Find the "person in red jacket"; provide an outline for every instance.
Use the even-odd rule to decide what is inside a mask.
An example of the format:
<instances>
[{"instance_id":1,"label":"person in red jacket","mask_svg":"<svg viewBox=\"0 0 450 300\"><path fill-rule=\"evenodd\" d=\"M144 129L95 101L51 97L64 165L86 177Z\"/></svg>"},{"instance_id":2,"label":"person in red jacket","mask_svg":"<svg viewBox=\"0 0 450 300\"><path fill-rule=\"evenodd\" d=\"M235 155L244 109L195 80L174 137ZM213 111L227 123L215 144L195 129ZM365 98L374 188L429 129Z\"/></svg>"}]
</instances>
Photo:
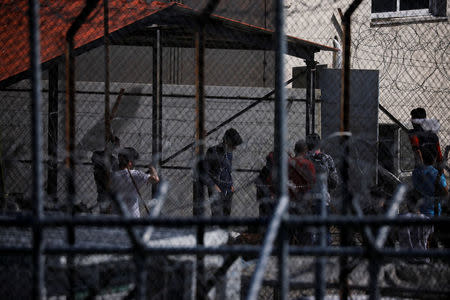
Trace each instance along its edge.
<instances>
[{"instance_id":1,"label":"person in red jacket","mask_svg":"<svg viewBox=\"0 0 450 300\"><path fill-rule=\"evenodd\" d=\"M307 192L310 192L316 181L316 172L313 163L305 157L307 150L307 143L303 139L296 142L294 149L295 153L293 157L289 158L288 176L289 182L288 186L290 201L291 199L291 211L296 214L305 213L305 209L309 209L309 207L305 207L304 197Z\"/></svg>"},{"instance_id":2,"label":"person in red jacket","mask_svg":"<svg viewBox=\"0 0 450 300\"><path fill-rule=\"evenodd\" d=\"M435 166L437 169L441 171L443 167L443 156L441 150L437 133L440 127L439 122L435 119L428 119L424 108L419 107L411 110L411 121L413 129L409 131L409 137L411 145L415 155L415 162L416 166L423 165L423 160L422 156L425 151L432 156L433 160L436 161Z\"/></svg>"},{"instance_id":3,"label":"person in red jacket","mask_svg":"<svg viewBox=\"0 0 450 300\"><path fill-rule=\"evenodd\" d=\"M316 172L313 163L305 157L307 150L307 145L305 140L298 140L294 149L295 153L294 156L289 158L288 175L289 182L288 183L289 198L290 200L289 213L293 215L298 215L313 214L313 205L311 197L309 194L316 182ZM293 244L311 244L313 236L311 232L308 232L308 229L303 227L296 227L290 233L290 239Z\"/></svg>"}]
</instances>

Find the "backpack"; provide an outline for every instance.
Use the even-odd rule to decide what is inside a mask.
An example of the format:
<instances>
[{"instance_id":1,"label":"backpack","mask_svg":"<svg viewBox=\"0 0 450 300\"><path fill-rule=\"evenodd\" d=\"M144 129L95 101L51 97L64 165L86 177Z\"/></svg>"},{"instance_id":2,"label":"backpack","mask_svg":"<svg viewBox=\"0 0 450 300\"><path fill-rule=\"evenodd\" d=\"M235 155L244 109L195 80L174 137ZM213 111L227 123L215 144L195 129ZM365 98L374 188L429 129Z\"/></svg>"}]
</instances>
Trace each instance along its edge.
<instances>
[{"instance_id":1,"label":"backpack","mask_svg":"<svg viewBox=\"0 0 450 300\"><path fill-rule=\"evenodd\" d=\"M316 172L316 174L323 174L321 173L327 174L327 180L328 188L331 189L335 189L337 185L337 180L333 177L335 176L330 176L330 172L329 167L326 162L326 154L320 152L318 153L314 153L310 155L307 157L314 165Z\"/></svg>"}]
</instances>

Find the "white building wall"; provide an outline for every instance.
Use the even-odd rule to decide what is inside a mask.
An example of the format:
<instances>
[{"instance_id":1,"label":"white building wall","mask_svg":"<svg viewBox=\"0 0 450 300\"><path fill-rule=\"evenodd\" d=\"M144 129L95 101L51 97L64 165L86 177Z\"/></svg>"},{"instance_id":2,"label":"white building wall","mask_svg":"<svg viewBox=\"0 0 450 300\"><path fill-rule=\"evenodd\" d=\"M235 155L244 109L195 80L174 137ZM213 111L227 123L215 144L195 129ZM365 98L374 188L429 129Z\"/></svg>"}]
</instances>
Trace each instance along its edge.
<instances>
[{"instance_id":1,"label":"white building wall","mask_svg":"<svg viewBox=\"0 0 450 300\"><path fill-rule=\"evenodd\" d=\"M380 103L385 107L406 126L410 126L410 117L409 113L412 108L419 106L425 107L429 116L439 119L441 123L441 130L439 134L442 146L450 145L450 83L449 79L450 57L449 53L450 37L450 28L447 18L430 17L426 18L404 18L397 24L378 26L371 24L371 1L364 0L352 16L352 44L351 67L355 69L374 69L380 71ZM352 0L313 0L307 1L285 0L286 33L319 43L332 46L332 38L338 34L331 21L333 13L339 21L338 7L345 12ZM329 52L322 52L316 55L316 61L327 64L331 67L333 55ZM304 61L288 58L286 71L289 77L293 66L304 65ZM380 122L390 122L384 114L380 113ZM450 1L447 1L447 12L450 12Z\"/></svg>"}]
</instances>

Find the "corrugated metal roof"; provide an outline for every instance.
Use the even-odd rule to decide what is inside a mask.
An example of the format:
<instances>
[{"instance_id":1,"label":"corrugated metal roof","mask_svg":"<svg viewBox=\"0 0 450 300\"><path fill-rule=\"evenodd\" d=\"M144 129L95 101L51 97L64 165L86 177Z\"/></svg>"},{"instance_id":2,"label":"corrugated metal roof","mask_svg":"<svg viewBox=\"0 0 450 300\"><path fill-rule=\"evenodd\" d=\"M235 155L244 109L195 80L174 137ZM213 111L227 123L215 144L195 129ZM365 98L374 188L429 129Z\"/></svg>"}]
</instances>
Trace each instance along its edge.
<instances>
[{"instance_id":1,"label":"corrugated metal roof","mask_svg":"<svg viewBox=\"0 0 450 300\"><path fill-rule=\"evenodd\" d=\"M147 31L152 30L151 25L168 26L164 33L163 46L186 47L193 47L195 27L198 12L184 5L175 2L169 3L154 1L150 3L140 0L109 0L109 24L112 41L116 44L151 45L152 40ZM0 82L4 82L9 78L23 76L30 66L29 52L28 1L24 0L6 0L1 4L0 15ZM43 64L48 63L64 54L66 33L75 18L81 11L86 2L83 1L59 0L61 1L43 1L40 11L41 59ZM206 29L207 39L206 47L215 48L240 49L273 49L273 31L216 15L208 20ZM80 54L85 51L102 44L103 32L103 7L99 5L80 29L75 37L76 54ZM294 37L288 36L288 54L300 57L305 57L306 53L314 53L322 50L329 51L335 51L336 49Z\"/></svg>"}]
</instances>

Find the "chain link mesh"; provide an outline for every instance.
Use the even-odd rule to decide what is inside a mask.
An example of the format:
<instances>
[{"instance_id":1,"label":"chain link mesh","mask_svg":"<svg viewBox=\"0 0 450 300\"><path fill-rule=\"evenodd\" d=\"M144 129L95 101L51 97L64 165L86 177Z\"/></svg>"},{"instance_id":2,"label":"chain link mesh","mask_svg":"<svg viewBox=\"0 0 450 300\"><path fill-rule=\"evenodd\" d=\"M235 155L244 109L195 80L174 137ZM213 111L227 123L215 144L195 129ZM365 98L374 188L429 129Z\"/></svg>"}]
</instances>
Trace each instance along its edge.
<instances>
[{"instance_id":1,"label":"chain link mesh","mask_svg":"<svg viewBox=\"0 0 450 300\"><path fill-rule=\"evenodd\" d=\"M67 175L75 171L74 215L103 216L111 212L100 205L94 173L93 153L107 149L115 158L122 147L134 147L140 155L133 165L145 173L149 164L154 164L161 180L167 182L169 187L160 215L169 219L194 216L194 182L197 163L196 145L196 67L195 34L198 27L198 15L209 1L178 1L110 0L109 90L111 135L117 143L105 147L105 52L103 36L103 1L99 3L75 37L75 152L68 154L66 126L67 71L65 65L66 32L84 6L84 1L41 1L42 108L44 205L46 216L70 216L71 209ZM286 83L286 113L287 142L283 149L293 158L295 143L314 131L322 137L320 148L334 159L340 179L338 187L330 190L329 214L342 215L342 163L349 164L348 186L352 197L352 213L356 215L384 215L400 182L407 183L410 192L397 211L399 215L418 216L417 207L411 209L410 195L416 187L410 178L416 165L407 130L412 129L410 111L423 106L428 118L437 120L445 181L450 177L446 154L450 146L449 51L448 1L390 1L364 0L351 17L350 91L349 128L352 134L344 143L338 134L341 124L341 71L343 60L342 20L339 11L345 12L352 0L317 1L287 0L283 2L289 55L284 55L284 76ZM258 179L270 153L274 149L275 119L275 56L273 44L275 4L270 0L219 1L205 30L205 149L220 144L227 129L236 128L244 142L233 151L232 169L233 187L231 217L270 217L271 208L262 205L273 200L258 191ZM82 227L75 229L75 246L100 250L82 254L50 253L45 254L45 291L47 297L127 299L137 297L143 285L148 298L159 299L208 297L212 299L245 298L257 263L257 256L250 254L205 255L202 261L190 252L166 255L165 248L196 247L196 229L191 227L155 228L147 242L148 246L163 249L141 259L130 250L134 246L132 233L122 227ZM29 69L28 1L4 1L0 6L1 41L0 140L2 207L5 216L27 216L32 210L32 132ZM384 298L449 298L449 256L362 257L357 255L348 259L350 294L356 299L365 299L370 291L374 263L378 267L376 288ZM414 244L415 250L448 251L448 229L443 226L391 226L385 247L402 251ZM32 259L28 251L23 256L4 254L0 256L1 298L27 298L31 296ZM289 299L315 296L317 256L290 255L287 265L290 283ZM248 226L206 227L205 245L214 247L262 245L266 228ZM32 247L32 229L6 226L0 228L0 246L5 247ZM326 295L337 298L341 290L339 254L327 258L322 277L327 286ZM277 258L270 257L258 299L280 298ZM56 227L43 230L45 248L70 245L70 228ZM299 239L290 238L293 247L309 246L318 235L315 227L302 226ZM361 228L351 228L350 246L365 250L370 244ZM332 250L342 245L341 226L330 226L328 241ZM143 199L150 206L156 190L150 183L139 190ZM210 217L215 198L205 193L204 216ZM157 31L161 42L161 74L157 69ZM158 79L162 88L161 106L155 105ZM72 154L75 160L75 170L69 170L64 160ZM448 199L442 201L442 216L448 217ZM146 270L143 284L139 285L139 270ZM131 231L144 236L145 229L139 226ZM106 204L114 209L113 201L107 197ZM107 251L109 247L119 247L122 251ZM404 242L405 235L418 241ZM161 142L155 153L154 140ZM139 211L146 217L142 203ZM306 209L301 215L312 213Z\"/></svg>"}]
</instances>

